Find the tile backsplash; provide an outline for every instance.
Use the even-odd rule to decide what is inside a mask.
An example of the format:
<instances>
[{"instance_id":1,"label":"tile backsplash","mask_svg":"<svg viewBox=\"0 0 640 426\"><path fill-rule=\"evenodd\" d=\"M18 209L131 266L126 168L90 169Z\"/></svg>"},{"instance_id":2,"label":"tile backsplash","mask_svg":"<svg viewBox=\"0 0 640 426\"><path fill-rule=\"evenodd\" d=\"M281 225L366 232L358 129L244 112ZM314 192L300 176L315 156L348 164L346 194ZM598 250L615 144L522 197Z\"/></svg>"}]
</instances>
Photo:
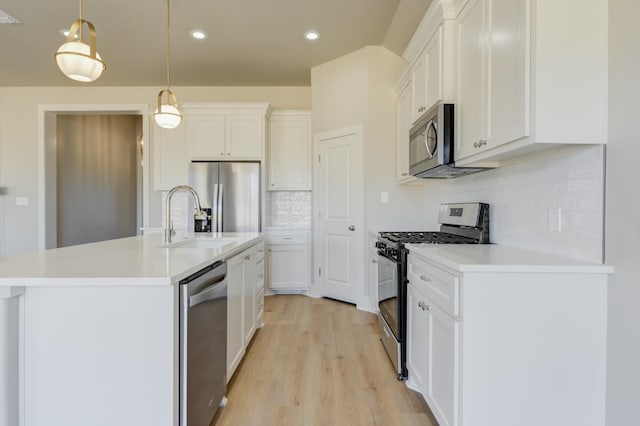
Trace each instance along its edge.
<instances>
[{"instance_id":1,"label":"tile backsplash","mask_svg":"<svg viewBox=\"0 0 640 426\"><path fill-rule=\"evenodd\" d=\"M427 229L438 228L436 221L439 204L446 202L481 201L491 205L490 223L491 242L595 262L603 262L604 146L564 146L525 157L512 164L488 171L444 181L431 180L425 183L423 195L423 212Z\"/></svg>"},{"instance_id":2,"label":"tile backsplash","mask_svg":"<svg viewBox=\"0 0 640 426\"><path fill-rule=\"evenodd\" d=\"M270 191L267 195L267 202L270 215L266 220L271 226L306 226L310 225L312 208L312 193L309 191Z\"/></svg>"}]
</instances>

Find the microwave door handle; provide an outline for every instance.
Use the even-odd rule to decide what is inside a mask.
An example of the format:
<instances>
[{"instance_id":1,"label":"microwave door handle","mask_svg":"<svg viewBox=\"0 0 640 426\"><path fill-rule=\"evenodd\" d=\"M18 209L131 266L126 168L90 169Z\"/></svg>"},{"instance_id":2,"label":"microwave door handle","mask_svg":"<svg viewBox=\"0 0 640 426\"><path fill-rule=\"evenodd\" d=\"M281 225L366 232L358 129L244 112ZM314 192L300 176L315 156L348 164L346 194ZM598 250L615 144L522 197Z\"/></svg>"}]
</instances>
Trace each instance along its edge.
<instances>
[{"instance_id":1,"label":"microwave door handle","mask_svg":"<svg viewBox=\"0 0 640 426\"><path fill-rule=\"evenodd\" d=\"M424 140L426 151L431 160L437 152L438 142L437 125L432 119L427 125L424 134ZM435 142L433 145L433 150L431 149L429 144L430 134L432 135Z\"/></svg>"}]
</instances>

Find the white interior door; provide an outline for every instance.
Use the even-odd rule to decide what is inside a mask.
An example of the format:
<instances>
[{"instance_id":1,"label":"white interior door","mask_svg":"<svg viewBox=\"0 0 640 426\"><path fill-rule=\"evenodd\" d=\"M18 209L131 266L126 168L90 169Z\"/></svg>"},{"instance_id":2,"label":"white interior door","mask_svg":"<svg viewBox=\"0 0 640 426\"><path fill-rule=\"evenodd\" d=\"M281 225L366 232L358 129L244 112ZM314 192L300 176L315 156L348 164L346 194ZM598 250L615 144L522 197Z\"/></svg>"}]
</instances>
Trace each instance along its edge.
<instances>
[{"instance_id":1,"label":"white interior door","mask_svg":"<svg viewBox=\"0 0 640 426\"><path fill-rule=\"evenodd\" d=\"M362 304L364 294L363 285L364 253L364 231L362 153L362 127L334 131L316 135L314 139L315 157L314 207L315 225L314 251L315 255L315 292L320 295L352 303Z\"/></svg>"}]
</instances>

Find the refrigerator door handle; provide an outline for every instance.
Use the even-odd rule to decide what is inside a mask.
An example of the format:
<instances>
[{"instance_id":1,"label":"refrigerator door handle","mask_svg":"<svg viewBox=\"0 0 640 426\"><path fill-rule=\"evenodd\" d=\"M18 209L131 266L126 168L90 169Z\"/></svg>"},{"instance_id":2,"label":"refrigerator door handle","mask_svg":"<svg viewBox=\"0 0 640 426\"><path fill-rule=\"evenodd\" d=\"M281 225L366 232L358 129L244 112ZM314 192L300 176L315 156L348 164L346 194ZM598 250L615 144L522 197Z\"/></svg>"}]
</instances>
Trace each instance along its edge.
<instances>
[{"instance_id":1,"label":"refrigerator door handle","mask_svg":"<svg viewBox=\"0 0 640 426\"><path fill-rule=\"evenodd\" d=\"M223 190L224 186L223 184L219 184L218 199L218 210L217 214L218 214L216 221L217 221L218 232L222 232L223 230Z\"/></svg>"},{"instance_id":2,"label":"refrigerator door handle","mask_svg":"<svg viewBox=\"0 0 640 426\"><path fill-rule=\"evenodd\" d=\"M213 193L212 216L212 221L211 228L212 232L218 232L218 225L219 221L218 214L218 200L219 184L214 184L213 187Z\"/></svg>"}]
</instances>

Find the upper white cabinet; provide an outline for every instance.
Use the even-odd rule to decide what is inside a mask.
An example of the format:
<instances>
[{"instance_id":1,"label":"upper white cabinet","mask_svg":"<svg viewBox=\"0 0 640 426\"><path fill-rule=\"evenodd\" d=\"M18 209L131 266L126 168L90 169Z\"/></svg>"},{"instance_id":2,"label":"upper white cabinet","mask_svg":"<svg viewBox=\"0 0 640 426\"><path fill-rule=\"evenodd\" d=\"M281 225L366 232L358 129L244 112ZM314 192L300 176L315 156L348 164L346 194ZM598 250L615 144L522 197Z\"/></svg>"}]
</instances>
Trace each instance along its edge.
<instances>
[{"instance_id":1,"label":"upper white cabinet","mask_svg":"<svg viewBox=\"0 0 640 426\"><path fill-rule=\"evenodd\" d=\"M268 190L311 190L311 113L307 111L275 111L271 116L269 123L268 164Z\"/></svg>"},{"instance_id":2,"label":"upper white cabinet","mask_svg":"<svg viewBox=\"0 0 640 426\"><path fill-rule=\"evenodd\" d=\"M183 185L188 183L188 161L186 145L186 127L183 122L182 125L174 129L165 129L153 124L154 129L153 134L152 151L154 162L154 190L168 190L177 185Z\"/></svg>"},{"instance_id":3,"label":"upper white cabinet","mask_svg":"<svg viewBox=\"0 0 640 426\"><path fill-rule=\"evenodd\" d=\"M407 183L416 179L409 173L409 135L411 119L412 103L412 89L411 84L409 81L399 93L397 99L396 121L397 125L397 134L396 138L397 148L397 179L399 183Z\"/></svg>"},{"instance_id":4,"label":"upper white cabinet","mask_svg":"<svg viewBox=\"0 0 640 426\"><path fill-rule=\"evenodd\" d=\"M454 156L458 166L479 162L493 162L496 166L502 161L534 150L558 144L592 144L607 143L607 0L592 1L586 9L580 2L565 0L550 2L524 0L467 0L457 17L458 29L457 100L456 104L457 140ZM580 19L564 19L578 14Z\"/></svg>"},{"instance_id":5,"label":"upper white cabinet","mask_svg":"<svg viewBox=\"0 0 640 426\"><path fill-rule=\"evenodd\" d=\"M238 160L263 161L264 155L266 124L270 111L269 103L184 103L182 109L184 119L180 126L174 129L163 129L155 125L151 150L154 161L154 190L168 190L175 186L188 183L188 166L190 161L195 160L231 161Z\"/></svg>"},{"instance_id":6,"label":"upper white cabinet","mask_svg":"<svg viewBox=\"0 0 640 426\"><path fill-rule=\"evenodd\" d=\"M187 123L187 136L189 143L189 158L193 160L261 160L263 157L265 138L266 121L269 109L268 104L199 104L195 105L185 106L185 111L191 115Z\"/></svg>"},{"instance_id":7,"label":"upper white cabinet","mask_svg":"<svg viewBox=\"0 0 640 426\"><path fill-rule=\"evenodd\" d=\"M412 118L411 123L415 122L424 113L443 97L442 91L443 87L442 74L443 60L442 56L443 28L441 24L437 29L412 67Z\"/></svg>"}]
</instances>

